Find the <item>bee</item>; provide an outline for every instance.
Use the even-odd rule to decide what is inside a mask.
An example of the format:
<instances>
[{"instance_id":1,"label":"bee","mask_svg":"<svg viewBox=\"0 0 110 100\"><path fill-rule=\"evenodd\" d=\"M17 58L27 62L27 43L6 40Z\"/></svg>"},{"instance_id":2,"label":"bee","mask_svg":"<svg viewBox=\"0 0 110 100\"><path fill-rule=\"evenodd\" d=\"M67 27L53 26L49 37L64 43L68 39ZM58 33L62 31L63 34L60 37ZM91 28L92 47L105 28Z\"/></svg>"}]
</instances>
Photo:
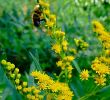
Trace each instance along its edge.
<instances>
[{"instance_id":1,"label":"bee","mask_svg":"<svg viewBox=\"0 0 110 100\"><path fill-rule=\"evenodd\" d=\"M44 20L42 17L42 12L39 5L36 5L33 12L32 17L32 19L34 26L39 27L42 20L43 22Z\"/></svg>"}]
</instances>

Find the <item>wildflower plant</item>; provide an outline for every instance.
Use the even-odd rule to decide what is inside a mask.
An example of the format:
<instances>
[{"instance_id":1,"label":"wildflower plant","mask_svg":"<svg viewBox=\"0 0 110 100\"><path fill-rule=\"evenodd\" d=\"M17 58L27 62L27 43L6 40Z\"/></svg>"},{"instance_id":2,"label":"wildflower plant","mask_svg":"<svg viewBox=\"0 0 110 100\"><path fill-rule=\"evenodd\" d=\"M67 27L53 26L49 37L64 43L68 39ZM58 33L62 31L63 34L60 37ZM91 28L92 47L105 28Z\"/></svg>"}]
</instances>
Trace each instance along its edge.
<instances>
[{"instance_id":1,"label":"wildflower plant","mask_svg":"<svg viewBox=\"0 0 110 100\"><path fill-rule=\"evenodd\" d=\"M51 40L51 47L50 49L54 55L58 58L56 62L56 69L60 67L60 72L57 74L55 73L51 75L47 73L40 68L31 72L29 76L33 77L33 84L31 85L30 86L27 78L24 82L23 77L18 68L12 63L5 60L1 60L1 65L5 72L7 76L11 81L14 85L19 94L23 95L24 100L74 100L74 95L78 95L75 87L73 86L75 85L71 86L72 80L76 78L81 82L91 81L91 83L95 84L97 88L91 88L93 89L92 93L86 95L81 97L78 97L78 100L87 100L91 96L95 95L96 93L100 92L99 89L100 89L104 86L109 84L107 81L109 80L110 68L109 69L110 63L110 57L109 59L110 53L110 33L106 31L106 30L103 25L99 22L98 21L94 21L92 22L93 26L93 32L96 33L98 38L102 45L102 54L94 59L91 64L90 68L86 68L82 69L82 72L79 67L79 66L76 65L75 60L79 51L83 51L87 49L90 45L82 39L73 38L76 47L70 46L69 40L66 37L66 33L60 29L57 25L57 20L56 16L52 12L51 14L50 8L49 1L45 0L37 0L37 4L35 7L32 15L33 23L36 27L48 34L47 35ZM79 72L78 73L75 78L74 76L74 71L78 71L75 73ZM96 91L94 93L94 90L98 90ZM78 85L80 85L79 82Z\"/></svg>"}]
</instances>

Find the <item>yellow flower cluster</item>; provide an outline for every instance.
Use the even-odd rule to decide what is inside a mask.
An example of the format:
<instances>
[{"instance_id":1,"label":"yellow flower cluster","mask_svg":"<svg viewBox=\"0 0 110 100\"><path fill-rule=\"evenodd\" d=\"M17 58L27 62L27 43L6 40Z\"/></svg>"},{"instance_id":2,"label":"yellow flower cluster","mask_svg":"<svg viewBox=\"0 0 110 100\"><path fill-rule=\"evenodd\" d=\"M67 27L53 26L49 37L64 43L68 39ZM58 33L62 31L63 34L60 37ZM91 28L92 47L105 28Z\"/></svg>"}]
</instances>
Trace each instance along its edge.
<instances>
[{"instance_id":1,"label":"yellow flower cluster","mask_svg":"<svg viewBox=\"0 0 110 100\"><path fill-rule=\"evenodd\" d=\"M93 21L92 22L93 26L93 30L94 32L99 33L100 29L102 31L106 30L105 29L101 23L99 21L95 20Z\"/></svg>"},{"instance_id":2,"label":"yellow flower cluster","mask_svg":"<svg viewBox=\"0 0 110 100\"><path fill-rule=\"evenodd\" d=\"M67 71L68 77L69 78L73 77L72 76L72 71L73 67L72 67L71 63L74 59L74 57L72 56L66 56L61 60L60 60L55 64L63 70L67 70L68 72Z\"/></svg>"},{"instance_id":3,"label":"yellow flower cluster","mask_svg":"<svg viewBox=\"0 0 110 100\"><path fill-rule=\"evenodd\" d=\"M20 86L20 82L21 74L19 73L19 69L14 67L16 66L15 65L11 63L6 61L7 60L2 60L1 63L3 66L3 67L6 71L9 78L11 78L11 80L15 80L14 83L16 86L16 88L20 90L21 89L23 88Z\"/></svg>"},{"instance_id":4,"label":"yellow flower cluster","mask_svg":"<svg viewBox=\"0 0 110 100\"><path fill-rule=\"evenodd\" d=\"M93 31L97 33L98 34L98 38L101 42L103 47L103 52L102 56L98 57L97 56L93 62L92 61L92 66L91 67L94 72L95 70L95 83L97 83L99 85L105 85L106 83L107 77L110 73L110 36L109 32L107 32L102 24L98 21L93 21L92 23L94 27Z\"/></svg>"},{"instance_id":5,"label":"yellow flower cluster","mask_svg":"<svg viewBox=\"0 0 110 100\"><path fill-rule=\"evenodd\" d=\"M75 38L74 40L78 50L86 50L88 47L89 46L88 43L81 39L77 39Z\"/></svg>"},{"instance_id":6,"label":"yellow flower cluster","mask_svg":"<svg viewBox=\"0 0 110 100\"><path fill-rule=\"evenodd\" d=\"M38 90L38 87L32 86L28 86L28 83L21 80L20 77L21 79L21 74L19 73L19 69L14 67L16 66L15 65L11 63L6 61L7 60L2 60L1 63L3 67L6 71L6 73L9 79L10 77L11 80L14 84L16 88L21 94L25 94L24 97L25 95L28 100L42 100L43 96L39 94L41 92L39 88Z\"/></svg>"},{"instance_id":7,"label":"yellow flower cluster","mask_svg":"<svg viewBox=\"0 0 110 100\"><path fill-rule=\"evenodd\" d=\"M89 71L85 69L80 73L80 78L83 80L88 80L89 76Z\"/></svg>"},{"instance_id":8,"label":"yellow flower cluster","mask_svg":"<svg viewBox=\"0 0 110 100\"><path fill-rule=\"evenodd\" d=\"M24 94L25 94L27 99L30 100L43 100L44 96L40 94L41 92L41 90L36 86L28 86L30 87L25 87L22 89L23 93Z\"/></svg>"},{"instance_id":9,"label":"yellow flower cluster","mask_svg":"<svg viewBox=\"0 0 110 100\"><path fill-rule=\"evenodd\" d=\"M72 100L72 96L74 95L72 91L71 92L67 84L56 81L58 82L56 82L50 77L46 74L39 71L34 71L30 74L34 77L34 79L38 81L38 88L39 86L40 90L44 90L49 92L48 93L47 99L49 95L49 97L53 98L51 99L64 100ZM54 97L51 97L52 96L54 95Z\"/></svg>"},{"instance_id":10,"label":"yellow flower cluster","mask_svg":"<svg viewBox=\"0 0 110 100\"><path fill-rule=\"evenodd\" d=\"M72 77L71 73L72 75L72 70L73 68L71 64L73 63L71 63L74 59L74 55L73 55L68 54L67 56L67 52L72 52L74 51L70 51L69 47L69 43L68 42L65 38L65 32L64 32L57 28L56 21L56 17L53 13L52 15L51 12L49 9L49 3L48 5L47 1L43 0L39 0L38 2L39 4L42 8L43 15L46 20L46 23L45 28L47 29L47 33L50 35L53 40L52 42L52 46L51 48L58 56L59 54L60 60L56 63L59 68L60 66L63 71L66 70L65 73L68 73L68 78L71 78Z\"/></svg>"},{"instance_id":11,"label":"yellow flower cluster","mask_svg":"<svg viewBox=\"0 0 110 100\"><path fill-rule=\"evenodd\" d=\"M106 78L102 77L96 77L95 79L95 83L98 85L102 85L102 86L106 85L105 82L106 82Z\"/></svg>"},{"instance_id":12,"label":"yellow flower cluster","mask_svg":"<svg viewBox=\"0 0 110 100\"><path fill-rule=\"evenodd\" d=\"M61 50L61 48L60 44L53 44L52 49L52 50L56 51L54 52L60 54Z\"/></svg>"},{"instance_id":13,"label":"yellow flower cluster","mask_svg":"<svg viewBox=\"0 0 110 100\"><path fill-rule=\"evenodd\" d=\"M93 21L93 25L95 26L94 29L94 33L95 31L98 35L99 40L103 41L102 42L102 44L104 48L109 50L110 52L110 33L106 31L104 27L101 23L97 21Z\"/></svg>"},{"instance_id":14,"label":"yellow flower cluster","mask_svg":"<svg viewBox=\"0 0 110 100\"><path fill-rule=\"evenodd\" d=\"M44 0L39 0L38 2L41 7L42 7L42 9L43 15L45 20L46 18L46 25L44 25L48 28L48 32L50 35L50 31L49 30L54 27L54 26L56 22L56 17L53 13L52 15L49 9L49 7L50 7L48 2Z\"/></svg>"},{"instance_id":15,"label":"yellow flower cluster","mask_svg":"<svg viewBox=\"0 0 110 100\"><path fill-rule=\"evenodd\" d=\"M92 66L91 66L94 71L99 75L101 76L105 76L105 74L110 74L110 70L109 66L108 66L104 63L102 62L104 61L99 60L102 58L98 57L100 58L96 58L92 63Z\"/></svg>"}]
</instances>

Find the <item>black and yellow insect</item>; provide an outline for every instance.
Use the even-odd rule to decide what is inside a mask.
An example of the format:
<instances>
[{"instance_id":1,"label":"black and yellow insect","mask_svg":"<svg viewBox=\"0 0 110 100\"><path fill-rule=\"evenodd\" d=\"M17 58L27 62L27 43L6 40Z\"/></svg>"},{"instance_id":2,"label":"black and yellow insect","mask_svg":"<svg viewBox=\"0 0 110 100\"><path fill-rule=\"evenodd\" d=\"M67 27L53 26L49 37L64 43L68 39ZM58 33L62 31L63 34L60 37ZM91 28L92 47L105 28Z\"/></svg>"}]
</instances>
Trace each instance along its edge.
<instances>
[{"instance_id":1,"label":"black and yellow insect","mask_svg":"<svg viewBox=\"0 0 110 100\"><path fill-rule=\"evenodd\" d=\"M45 19L41 18L42 16L42 12L39 5L36 5L33 12L32 17L33 22L34 26L39 27L42 20L43 22L44 20Z\"/></svg>"}]
</instances>

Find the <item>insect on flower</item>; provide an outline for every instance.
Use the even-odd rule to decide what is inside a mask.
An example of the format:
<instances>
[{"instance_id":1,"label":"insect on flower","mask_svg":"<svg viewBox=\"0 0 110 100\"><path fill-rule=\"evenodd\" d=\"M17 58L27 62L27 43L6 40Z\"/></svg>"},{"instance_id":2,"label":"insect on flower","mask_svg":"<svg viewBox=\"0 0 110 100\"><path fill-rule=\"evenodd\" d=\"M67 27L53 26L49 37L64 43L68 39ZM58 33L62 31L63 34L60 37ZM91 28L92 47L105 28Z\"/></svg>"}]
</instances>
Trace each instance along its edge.
<instances>
[{"instance_id":1,"label":"insect on flower","mask_svg":"<svg viewBox=\"0 0 110 100\"><path fill-rule=\"evenodd\" d=\"M33 12L32 17L32 19L34 26L39 27L41 22L41 21L45 21L46 20L42 18L42 12L40 8L40 5L36 5Z\"/></svg>"}]
</instances>

